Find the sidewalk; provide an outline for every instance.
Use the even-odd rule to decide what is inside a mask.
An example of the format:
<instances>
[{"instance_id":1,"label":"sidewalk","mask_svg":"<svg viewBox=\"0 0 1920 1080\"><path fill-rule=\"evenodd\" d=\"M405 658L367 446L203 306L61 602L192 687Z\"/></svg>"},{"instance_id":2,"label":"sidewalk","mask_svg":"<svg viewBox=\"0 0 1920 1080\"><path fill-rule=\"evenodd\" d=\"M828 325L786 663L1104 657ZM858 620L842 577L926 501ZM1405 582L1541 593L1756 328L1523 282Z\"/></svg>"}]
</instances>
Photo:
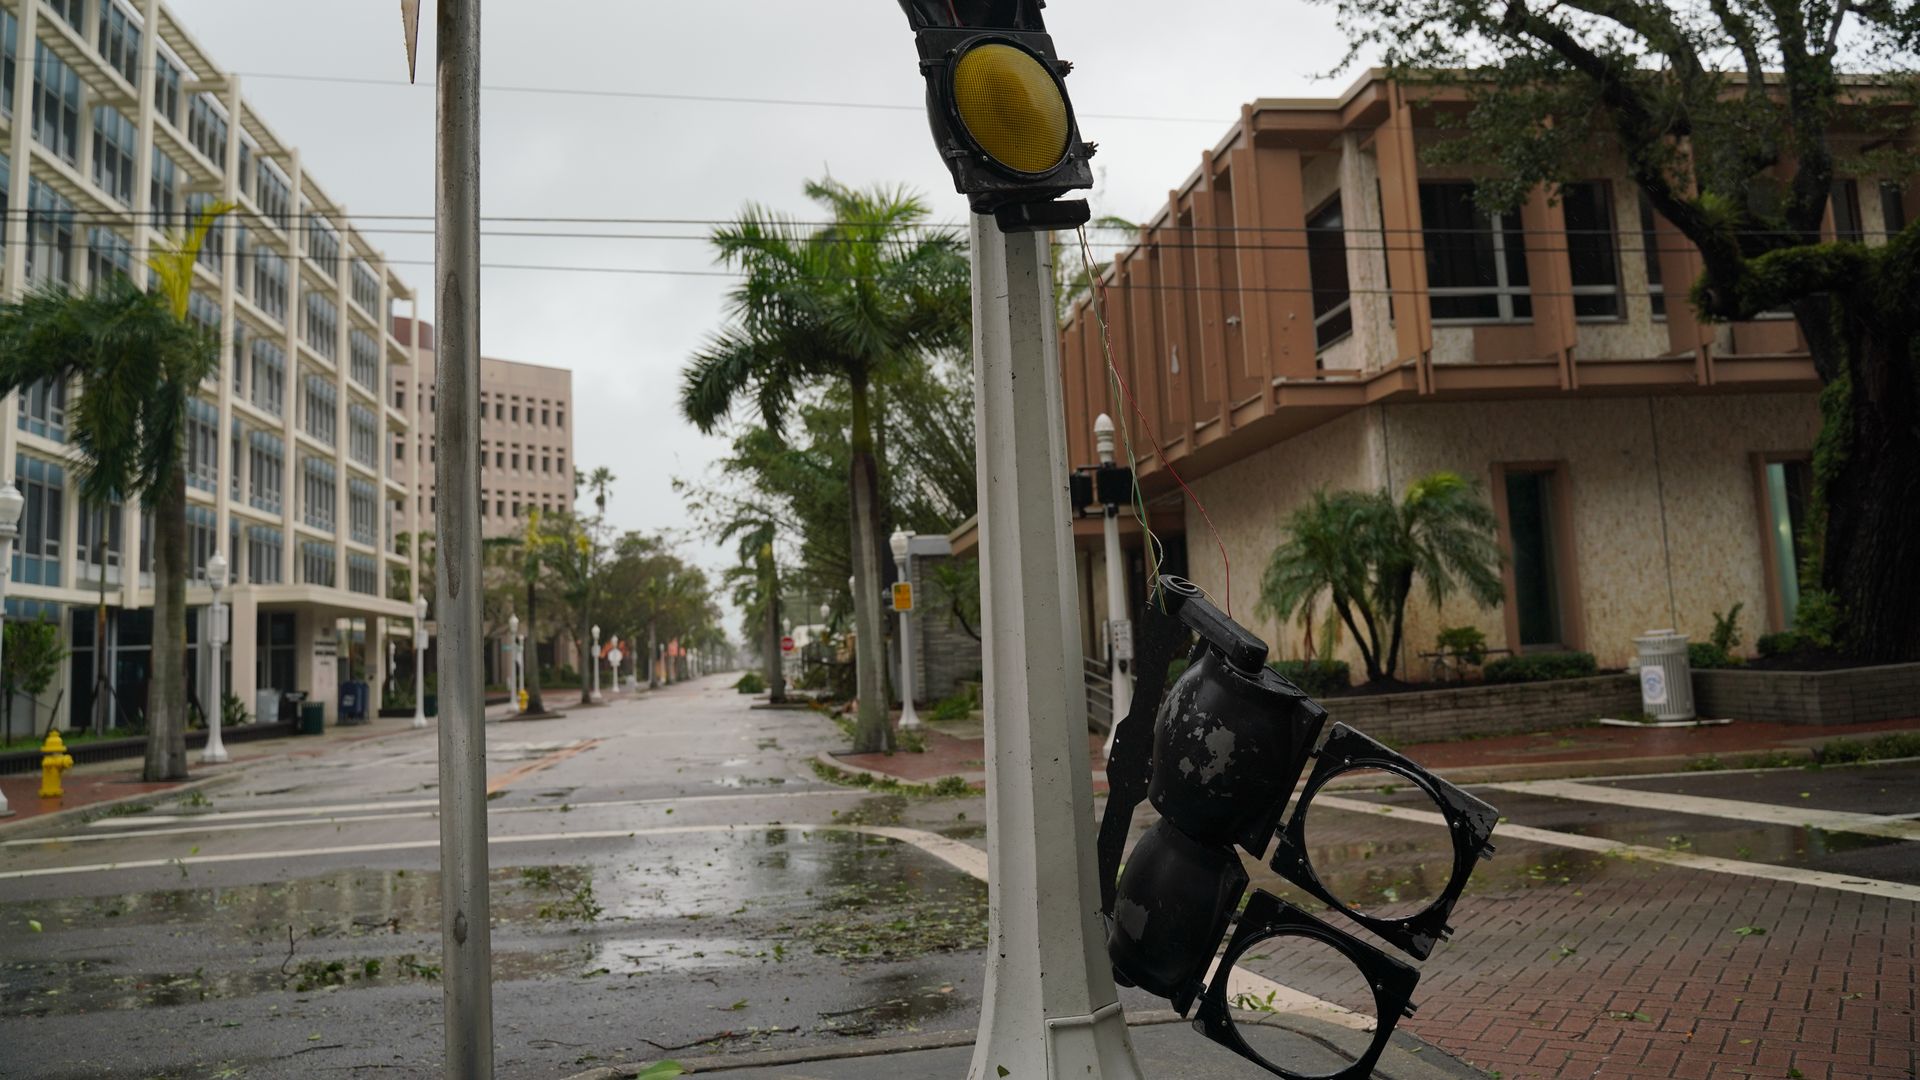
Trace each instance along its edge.
<instances>
[{"instance_id":1,"label":"sidewalk","mask_svg":"<svg viewBox=\"0 0 1920 1080\"><path fill-rule=\"evenodd\" d=\"M1855 725L1809 726L1743 722L1700 728L1639 729L1584 725L1537 733L1401 746L1395 749L1456 783L1467 783L1680 771L1711 756L1726 768L1740 768L1752 757L1811 758L1812 749L1837 738L1864 738L1891 732L1920 732L1920 718ZM914 785L929 785L954 775L977 787L985 784L985 740L978 723L926 727L924 753L823 755L825 765ZM1104 791L1105 771L1102 736L1088 736L1096 791Z\"/></svg>"},{"instance_id":2,"label":"sidewalk","mask_svg":"<svg viewBox=\"0 0 1920 1080\"><path fill-rule=\"evenodd\" d=\"M933 1033L860 1041L858 1045L677 1059L688 1075L725 1074L732 1080L899 1080L904 1077L958 1077L966 1074L973 1052L974 1031ZM1203 1037L1169 1011L1131 1016L1128 1033L1145 1076L1186 1080L1250 1080L1271 1075ZM1348 1065L1371 1037L1300 1015L1277 1014L1262 1021L1259 1047L1282 1065L1306 1075L1329 1075ZM1402 1031L1396 1031L1372 1075L1383 1080L1486 1080L1487 1075ZM627 1080L643 1072L644 1063L591 1069L567 1080Z\"/></svg>"},{"instance_id":3,"label":"sidewalk","mask_svg":"<svg viewBox=\"0 0 1920 1080\"><path fill-rule=\"evenodd\" d=\"M155 802L172 795L227 783L251 767L269 761L320 756L344 746L410 733L412 717L375 718L366 724L349 726L330 725L320 736L294 736L228 745L230 761L220 765L201 764L198 750L189 750L189 776L187 780L152 783L141 780L142 759L130 758L79 765L62 775L63 798L44 800L38 797L39 774L0 777L0 787L15 815L0 819L0 834L30 825L41 826L85 812L98 812Z\"/></svg>"}]
</instances>

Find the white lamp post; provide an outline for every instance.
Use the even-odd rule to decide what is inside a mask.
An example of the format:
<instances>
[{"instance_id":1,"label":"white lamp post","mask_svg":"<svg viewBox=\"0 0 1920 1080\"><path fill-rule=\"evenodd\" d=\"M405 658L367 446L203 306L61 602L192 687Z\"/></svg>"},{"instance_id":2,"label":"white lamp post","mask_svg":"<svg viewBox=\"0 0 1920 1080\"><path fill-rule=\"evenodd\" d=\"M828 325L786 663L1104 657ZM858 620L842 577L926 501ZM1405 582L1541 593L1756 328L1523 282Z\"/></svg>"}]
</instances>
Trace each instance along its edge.
<instances>
[{"instance_id":1,"label":"white lamp post","mask_svg":"<svg viewBox=\"0 0 1920 1080\"><path fill-rule=\"evenodd\" d=\"M423 595L417 595L415 606L416 618L413 640L415 654L414 663L414 684L415 708L411 728L423 729L427 726L424 701L426 695L424 676L424 655L429 643L429 635L426 625L429 604Z\"/></svg>"},{"instance_id":2,"label":"white lamp post","mask_svg":"<svg viewBox=\"0 0 1920 1080\"><path fill-rule=\"evenodd\" d=\"M18 524L23 512L25 500L11 480L0 488L0 645L4 642L5 617L4 610L5 591L10 572L12 547L18 532ZM3 792L0 792L0 817L10 816L14 813L8 805Z\"/></svg>"},{"instance_id":3,"label":"white lamp post","mask_svg":"<svg viewBox=\"0 0 1920 1080\"><path fill-rule=\"evenodd\" d=\"M507 640L506 655L508 666L508 686L511 706L517 708L519 699L519 673L518 658L519 620L516 614L510 614L508 626L509 632Z\"/></svg>"},{"instance_id":4,"label":"white lamp post","mask_svg":"<svg viewBox=\"0 0 1920 1080\"><path fill-rule=\"evenodd\" d=\"M602 700L599 671L600 661L600 627L596 624L591 627L592 647L592 685L591 700L597 703Z\"/></svg>"},{"instance_id":5,"label":"white lamp post","mask_svg":"<svg viewBox=\"0 0 1920 1080\"><path fill-rule=\"evenodd\" d=\"M923 726L915 711L914 694L914 656L912 646L912 606L911 601L907 607L899 610L901 641L901 693L903 705L899 728L903 730L919 729ZM894 533L890 539L890 546L897 565L899 580L908 583L911 592L911 544L914 534L902 530Z\"/></svg>"},{"instance_id":6,"label":"white lamp post","mask_svg":"<svg viewBox=\"0 0 1920 1080\"><path fill-rule=\"evenodd\" d=\"M1118 526L1119 506L1106 505L1103 518L1106 597L1108 618L1111 715L1105 751L1110 755L1114 736L1119 722L1131 710L1133 673L1125 667L1132 657L1132 629L1129 614L1126 577ZM1094 430L1098 455L1103 465L1112 465L1115 460L1115 424L1107 414L1102 413L1094 421Z\"/></svg>"},{"instance_id":7,"label":"white lamp post","mask_svg":"<svg viewBox=\"0 0 1920 1080\"><path fill-rule=\"evenodd\" d=\"M209 707L209 736L201 756L201 762L216 765L230 760L222 740L223 704L221 657L227 634L220 594L228 582L228 564L225 557L216 550L209 559L206 568L206 579L212 594L212 602L209 609L209 626L208 643L211 647Z\"/></svg>"},{"instance_id":8,"label":"white lamp post","mask_svg":"<svg viewBox=\"0 0 1920 1080\"><path fill-rule=\"evenodd\" d=\"M611 647L608 658L613 670L613 678L617 688L618 683L620 666L624 659L624 654L620 647L620 639L615 635L611 640ZM637 674L633 681L633 688L638 689Z\"/></svg>"}]
</instances>

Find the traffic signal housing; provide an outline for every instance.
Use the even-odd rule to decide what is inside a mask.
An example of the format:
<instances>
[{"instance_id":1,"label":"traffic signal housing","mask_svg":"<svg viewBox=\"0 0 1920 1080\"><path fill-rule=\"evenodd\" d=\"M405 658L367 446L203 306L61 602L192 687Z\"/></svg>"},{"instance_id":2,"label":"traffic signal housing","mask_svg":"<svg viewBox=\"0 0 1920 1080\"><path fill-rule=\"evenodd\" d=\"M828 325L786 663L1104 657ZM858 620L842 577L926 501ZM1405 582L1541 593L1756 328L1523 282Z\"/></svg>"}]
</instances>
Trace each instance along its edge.
<instances>
[{"instance_id":1,"label":"traffic signal housing","mask_svg":"<svg viewBox=\"0 0 1920 1080\"><path fill-rule=\"evenodd\" d=\"M1089 219L1085 200L1060 201L1070 191L1093 186L1090 158L1095 148L1082 141L1064 79L1071 66L1059 60L1041 19L1038 0L900 0L916 35L922 74L926 80L929 121L935 143L954 178L956 190L968 197L975 213L992 213L1003 231L1033 231L1074 227Z\"/></svg>"}]
</instances>

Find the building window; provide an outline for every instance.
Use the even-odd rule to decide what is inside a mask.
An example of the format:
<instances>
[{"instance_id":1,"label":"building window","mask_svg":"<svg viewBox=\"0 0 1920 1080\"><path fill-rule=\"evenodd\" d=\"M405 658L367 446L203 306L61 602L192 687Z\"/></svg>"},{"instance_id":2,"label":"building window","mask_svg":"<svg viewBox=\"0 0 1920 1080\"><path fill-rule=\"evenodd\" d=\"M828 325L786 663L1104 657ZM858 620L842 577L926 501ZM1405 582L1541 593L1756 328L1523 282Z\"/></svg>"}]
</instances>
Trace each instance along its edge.
<instances>
[{"instance_id":1,"label":"building window","mask_svg":"<svg viewBox=\"0 0 1920 1080\"><path fill-rule=\"evenodd\" d=\"M494 420L499 421L504 419L505 406L503 402L496 398L494 405Z\"/></svg>"},{"instance_id":2,"label":"building window","mask_svg":"<svg viewBox=\"0 0 1920 1080\"><path fill-rule=\"evenodd\" d=\"M188 141L218 168L225 170L229 127L227 118L211 94L201 93L193 96L190 104L187 129Z\"/></svg>"},{"instance_id":3,"label":"building window","mask_svg":"<svg viewBox=\"0 0 1920 1080\"><path fill-rule=\"evenodd\" d=\"M216 548L216 512L211 508L190 504L186 509L188 553L188 574L190 579L204 578L205 568Z\"/></svg>"},{"instance_id":4,"label":"building window","mask_svg":"<svg viewBox=\"0 0 1920 1080\"><path fill-rule=\"evenodd\" d=\"M542 426L550 426L550 409L543 407L540 414L541 418L540 422Z\"/></svg>"},{"instance_id":5,"label":"building window","mask_svg":"<svg viewBox=\"0 0 1920 1080\"><path fill-rule=\"evenodd\" d=\"M362 260L355 258L352 264L352 299L368 316L376 313L379 307L380 283L378 278L367 264Z\"/></svg>"},{"instance_id":6,"label":"building window","mask_svg":"<svg viewBox=\"0 0 1920 1080\"><path fill-rule=\"evenodd\" d=\"M305 457L302 461L302 521L310 527L330 532L335 528L337 505L336 472L332 463L313 457Z\"/></svg>"},{"instance_id":7,"label":"building window","mask_svg":"<svg viewBox=\"0 0 1920 1080\"><path fill-rule=\"evenodd\" d=\"M196 290L189 294L188 305L188 317L209 334L217 337L222 320L222 312L219 302L203 292Z\"/></svg>"},{"instance_id":8,"label":"building window","mask_svg":"<svg viewBox=\"0 0 1920 1080\"><path fill-rule=\"evenodd\" d=\"M1812 499L1813 481L1811 463L1804 459L1767 462L1763 465L1766 543L1773 572L1773 590L1778 596L1782 629L1794 626L1801 595L1801 572L1805 555L1805 535L1807 514Z\"/></svg>"},{"instance_id":9,"label":"building window","mask_svg":"<svg viewBox=\"0 0 1920 1080\"><path fill-rule=\"evenodd\" d=\"M1474 206L1472 182L1422 182L1419 191L1432 318L1437 322L1471 323L1525 321L1532 318L1524 240L1518 213L1503 213L1497 222Z\"/></svg>"},{"instance_id":10,"label":"building window","mask_svg":"<svg viewBox=\"0 0 1920 1080\"><path fill-rule=\"evenodd\" d=\"M301 544L300 583L333 588L335 582L335 550L331 544L304 540Z\"/></svg>"},{"instance_id":11,"label":"building window","mask_svg":"<svg viewBox=\"0 0 1920 1080\"><path fill-rule=\"evenodd\" d=\"M106 285L117 277L130 279L132 275L132 250L131 243L109 228L93 225L89 230L88 257L88 279L91 287L97 289Z\"/></svg>"},{"instance_id":12,"label":"building window","mask_svg":"<svg viewBox=\"0 0 1920 1080\"><path fill-rule=\"evenodd\" d=\"M316 353L329 360L335 360L337 352L338 309L333 300L319 290L310 290L305 293L303 306L304 310L303 331L304 340Z\"/></svg>"},{"instance_id":13,"label":"building window","mask_svg":"<svg viewBox=\"0 0 1920 1080\"><path fill-rule=\"evenodd\" d=\"M273 220L283 231L288 228L291 206L291 183L272 162L263 160L258 168L255 186L255 201L263 216Z\"/></svg>"},{"instance_id":14,"label":"building window","mask_svg":"<svg viewBox=\"0 0 1920 1080\"><path fill-rule=\"evenodd\" d=\"M21 430L59 442L66 441L65 412L67 401L67 386L63 380L40 380L19 388L17 426Z\"/></svg>"},{"instance_id":15,"label":"building window","mask_svg":"<svg viewBox=\"0 0 1920 1080\"><path fill-rule=\"evenodd\" d=\"M1510 624L1517 626L1517 647L1521 649L1563 648L1569 643L1563 619L1564 597L1560 584L1558 540L1566 524L1557 520L1556 491L1558 477L1552 469L1511 468L1504 471L1505 521L1512 580Z\"/></svg>"},{"instance_id":16,"label":"building window","mask_svg":"<svg viewBox=\"0 0 1920 1080\"><path fill-rule=\"evenodd\" d=\"M249 434L249 456L248 475L249 503L252 507L271 513L280 513L284 504L283 493L284 443L281 438L266 432L254 431Z\"/></svg>"},{"instance_id":17,"label":"building window","mask_svg":"<svg viewBox=\"0 0 1920 1080\"><path fill-rule=\"evenodd\" d=\"M1307 247L1317 349L1323 349L1352 333L1352 319L1342 206L1337 195L1307 219Z\"/></svg>"},{"instance_id":18,"label":"building window","mask_svg":"<svg viewBox=\"0 0 1920 1080\"><path fill-rule=\"evenodd\" d=\"M288 292L287 261L277 253L263 247L255 247L253 251L252 300L256 307L273 320L285 323Z\"/></svg>"},{"instance_id":19,"label":"building window","mask_svg":"<svg viewBox=\"0 0 1920 1080\"><path fill-rule=\"evenodd\" d=\"M70 285L72 281L71 256L75 238L75 209L69 201L37 178L31 178L29 184L27 232L29 245L26 256L26 270L28 281L36 283L54 283Z\"/></svg>"},{"instance_id":20,"label":"building window","mask_svg":"<svg viewBox=\"0 0 1920 1080\"><path fill-rule=\"evenodd\" d=\"M103 59L122 74L129 84L138 87L140 47L142 31L118 3L107 0L101 12L97 32L97 48Z\"/></svg>"},{"instance_id":21,"label":"building window","mask_svg":"<svg viewBox=\"0 0 1920 1080\"><path fill-rule=\"evenodd\" d=\"M400 437L395 437L393 444L393 464L398 465L404 463L405 459L405 452L404 454L405 443L404 439Z\"/></svg>"},{"instance_id":22,"label":"building window","mask_svg":"<svg viewBox=\"0 0 1920 1080\"><path fill-rule=\"evenodd\" d=\"M1882 181L1879 185L1884 228L1889 239L1903 231L1907 223L1904 200L1904 187L1897 181Z\"/></svg>"},{"instance_id":23,"label":"building window","mask_svg":"<svg viewBox=\"0 0 1920 1080\"><path fill-rule=\"evenodd\" d=\"M248 548L248 580L255 584L277 584L283 581L282 554L283 534L279 529L255 525L247 528Z\"/></svg>"},{"instance_id":24,"label":"building window","mask_svg":"<svg viewBox=\"0 0 1920 1080\"><path fill-rule=\"evenodd\" d=\"M285 351L266 337L256 337L252 339L250 364L252 384L250 401L255 407L276 416L282 415L285 389L286 363Z\"/></svg>"},{"instance_id":25,"label":"building window","mask_svg":"<svg viewBox=\"0 0 1920 1080\"><path fill-rule=\"evenodd\" d=\"M324 216L310 210L305 216L306 254L313 261L330 277L337 276L340 251L340 242L337 234Z\"/></svg>"},{"instance_id":26,"label":"building window","mask_svg":"<svg viewBox=\"0 0 1920 1080\"><path fill-rule=\"evenodd\" d=\"M353 592L368 595L377 595L379 583L378 564L372 556L350 552L347 557L348 565L348 589Z\"/></svg>"},{"instance_id":27,"label":"building window","mask_svg":"<svg viewBox=\"0 0 1920 1080\"><path fill-rule=\"evenodd\" d=\"M1610 184L1603 180L1566 183L1560 193L1562 205L1575 317L1591 319L1613 319L1621 317L1623 310Z\"/></svg>"},{"instance_id":28,"label":"building window","mask_svg":"<svg viewBox=\"0 0 1920 1080\"><path fill-rule=\"evenodd\" d=\"M209 227L206 238L198 254L197 262L218 277L224 272L223 257L225 249L225 237L227 226L217 218ZM217 198L209 193L195 193L186 198L186 216L190 227L199 220L200 216L218 202Z\"/></svg>"},{"instance_id":29,"label":"building window","mask_svg":"<svg viewBox=\"0 0 1920 1080\"><path fill-rule=\"evenodd\" d=\"M47 0L48 7L72 28L78 31L83 28L85 17L85 0Z\"/></svg>"},{"instance_id":30,"label":"building window","mask_svg":"<svg viewBox=\"0 0 1920 1080\"><path fill-rule=\"evenodd\" d=\"M328 446L334 446L337 435L337 420L336 416L337 392L333 384L321 375L310 373L304 377L302 386L304 431Z\"/></svg>"},{"instance_id":31,"label":"building window","mask_svg":"<svg viewBox=\"0 0 1920 1080\"><path fill-rule=\"evenodd\" d=\"M564 409L556 409L556 427L565 428L565 413Z\"/></svg>"},{"instance_id":32,"label":"building window","mask_svg":"<svg viewBox=\"0 0 1920 1080\"><path fill-rule=\"evenodd\" d=\"M36 90L34 100L33 132L37 140L59 157L71 164L78 162L81 95L79 75L42 42L36 40Z\"/></svg>"},{"instance_id":33,"label":"building window","mask_svg":"<svg viewBox=\"0 0 1920 1080\"><path fill-rule=\"evenodd\" d=\"M393 407L397 410L404 412L406 408L406 394L403 388L396 387L393 392Z\"/></svg>"},{"instance_id":34,"label":"building window","mask_svg":"<svg viewBox=\"0 0 1920 1080\"><path fill-rule=\"evenodd\" d=\"M25 500L11 568L14 581L22 584L57 586L61 584L60 549L64 517L65 470L62 466L17 453L15 483Z\"/></svg>"},{"instance_id":35,"label":"building window","mask_svg":"<svg viewBox=\"0 0 1920 1080\"><path fill-rule=\"evenodd\" d=\"M1834 234L1837 241L1859 243L1864 241L1865 234L1859 199L1857 181L1850 179L1841 179L1832 181L1830 189L1830 201L1834 226Z\"/></svg>"},{"instance_id":36,"label":"building window","mask_svg":"<svg viewBox=\"0 0 1920 1080\"><path fill-rule=\"evenodd\" d=\"M93 109L94 126L92 176L96 185L123 205L131 205L134 194L134 175L136 128L121 112L111 106L99 105Z\"/></svg>"},{"instance_id":37,"label":"building window","mask_svg":"<svg viewBox=\"0 0 1920 1080\"><path fill-rule=\"evenodd\" d=\"M373 336L356 327L350 330L349 340L350 348L350 378L371 391L379 385L380 353L379 346Z\"/></svg>"},{"instance_id":38,"label":"building window","mask_svg":"<svg viewBox=\"0 0 1920 1080\"><path fill-rule=\"evenodd\" d=\"M188 403L185 437L186 449L186 481L188 486L209 492L217 491L218 469L218 408L203 399L193 398Z\"/></svg>"},{"instance_id":39,"label":"building window","mask_svg":"<svg viewBox=\"0 0 1920 1080\"><path fill-rule=\"evenodd\" d=\"M371 469L378 469L377 442L378 438L377 419L372 411L356 403L350 403L348 408L349 428L349 454L352 459Z\"/></svg>"},{"instance_id":40,"label":"building window","mask_svg":"<svg viewBox=\"0 0 1920 1080\"><path fill-rule=\"evenodd\" d=\"M84 504L79 508L76 542L76 558L83 565L90 567L91 580L114 584L120 581L119 571L123 548L123 529L124 507L116 501L103 506Z\"/></svg>"},{"instance_id":41,"label":"building window","mask_svg":"<svg viewBox=\"0 0 1920 1080\"><path fill-rule=\"evenodd\" d=\"M16 78L19 52L18 47L18 21L11 11L0 10L0 84L0 103L9 116L14 115L14 86Z\"/></svg>"},{"instance_id":42,"label":"building window","mask_svg":"<svg viewBox=\"0 0 1920 1080\"><path fill-rule=\"evenodd\" d=\"M1639 219L1643 259L1652 315L1656 319L1665 319L1666 307L1660 257L1660 241L1655 222L1655 215L1650 203L1644 194L1640 192L1638 200Z\"/></svg>"},{"instance_id":43,"label":"building window","mask_svg":"<svg viewBox=\"0 0 1920 1080\"><path fill-rule=\"evenodd\" d=\"M375 489L371 483L355 478L349 478L349 520L350 536L353 541L371 546L375 542L378 526L378 501Z\"/></svg>"},{"instance_id":44,"label":"building window","mask_svg":"<svg viewBox=\"0 0 1920 1080\"><path fill-rule=\"evenodd\" d=\"M173 219L178 209L177 203L178 175L177 166L169 156L156 146L153 151L152 174L150 181L150 210L155 228L164 230Z\"/></svg>"}]
</instances>

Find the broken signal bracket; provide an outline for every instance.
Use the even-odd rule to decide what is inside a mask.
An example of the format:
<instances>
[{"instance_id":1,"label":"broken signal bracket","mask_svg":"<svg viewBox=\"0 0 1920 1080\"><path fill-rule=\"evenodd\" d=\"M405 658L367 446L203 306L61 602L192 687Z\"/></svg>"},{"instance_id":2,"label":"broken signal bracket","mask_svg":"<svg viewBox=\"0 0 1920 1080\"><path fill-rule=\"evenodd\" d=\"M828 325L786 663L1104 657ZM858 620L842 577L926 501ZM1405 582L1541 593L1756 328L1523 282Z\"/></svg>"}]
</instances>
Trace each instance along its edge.
<instances>
[{"instance_id":1,"label":"broken signal bracket","mask_svg":"<svg viewBox=\"0 0 1920 1080\"><path fill-rule=\"evenodd\" d=\"M1371 1075L1399 1020L1416 1011L1410 1000L1420 975L1415 969L1264 891L1257 891L1242 911L1232 937L1201 1000L1193 1023L1197 1032L1285 1080L1359 1080ZM1286 938L1300 938L1332 948L1356 968L1374 994L1374 1025L1369 1044L1348 1066L1331 1073L1301 1073L1274 1063L1254 1048L1234 1020L1229 990L1237 964L1251 948Z\"/></svg>"},{"instance_id":2,"label":"broken signal bracket","mask_svg":"<svg viewBox=\"0 0 1920 1080\"><path fill-rule=\"evenodd\" d=\"M1496 809L1349 726L1337 722L1318 751L1314 769L1281 835L1270 866L1279 875L1318 898L1389 943L1419 960L1428 958L1436 942L1452 934L1447 921L1476 864L1495 851L1489 839L1499 817ZM1323 883L1312 864L1304 833L1312 803L1328 783L1342 775L1359 770L1378 770L1401 776L1430 799L1444 819L1454 853L1452 873L1443 891L1426 907L1402 918L1383 918L1354 910Z\"/></svg>"}]
</instances>

